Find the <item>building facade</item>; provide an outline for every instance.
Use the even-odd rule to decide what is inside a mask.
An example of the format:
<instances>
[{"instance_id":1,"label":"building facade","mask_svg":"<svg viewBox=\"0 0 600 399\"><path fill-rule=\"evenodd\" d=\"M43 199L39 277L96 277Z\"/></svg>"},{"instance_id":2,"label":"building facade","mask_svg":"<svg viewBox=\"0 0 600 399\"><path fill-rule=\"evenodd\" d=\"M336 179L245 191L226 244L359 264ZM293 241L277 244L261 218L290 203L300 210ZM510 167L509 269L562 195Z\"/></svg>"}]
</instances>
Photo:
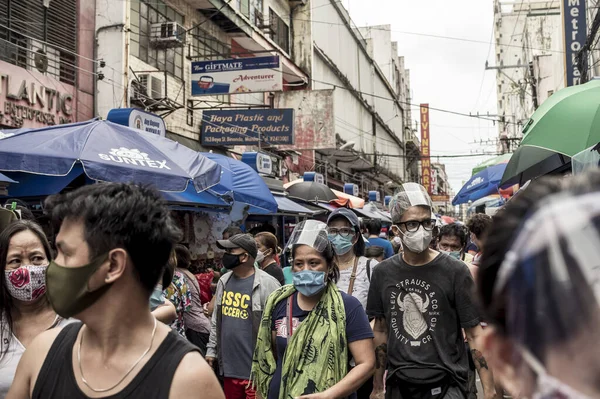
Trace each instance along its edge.
<instances>
[{"instance_id":1,"label":"building facade","mask_svg":"<svg viewBox=\"0 0 600 399\"><path fill-rule=\"evenodd\" d=\"M36 128L91 119L94 115L94 86L95 80L94 49L94 13L95 5L91 2L66 0L38 1L22 1L0 0L0 128L8 129L19 128Z\"/></svg>"}]
</instances>

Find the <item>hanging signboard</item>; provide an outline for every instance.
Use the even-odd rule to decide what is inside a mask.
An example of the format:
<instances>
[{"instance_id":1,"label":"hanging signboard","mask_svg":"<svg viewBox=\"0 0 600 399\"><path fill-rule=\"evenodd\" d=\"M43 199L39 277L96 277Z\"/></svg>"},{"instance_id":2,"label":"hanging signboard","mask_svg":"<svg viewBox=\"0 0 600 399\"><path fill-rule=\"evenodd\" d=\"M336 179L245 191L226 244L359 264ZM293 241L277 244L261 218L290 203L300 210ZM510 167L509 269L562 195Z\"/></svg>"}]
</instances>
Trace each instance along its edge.
<instances>
[{"instance_id":1,"label":"hanging signboard","mask_svg":"<svg viewBox=\"0 0 600 399\"><path fill-rule=\"evenodd\" d=\"M430 194L433 192L433 183L431 177L430 148L429 121L429 111L428 104L420 104L421 138L421 157L422 179L422 184Z\"/></svg>"},{"instance_id":2,"label":"hanging signboard","mask_svg":"<svg viewBox=\"0 0 600 399\"><path fill-rule=\"evenodd\" d=\"M120 109L114 109L110 110L107 116L107 120L118 124L145 131L149 133L156 134L164 137L166 134L166 127L164 121L160 116L135 108L122 108Z\"/></svg>"},{"instance_id":3,"label":"hanging signboard","mask_svg":"<svg viewBox=\"0 0 600 399\"><path fill-rule=\"evenodd\" d=\"M283 91L283 76L279 56L268 56L266 57L259 57L219 60L192 62L191 68L192 96L232 94L240 94L254 92Z\"/></svg>"},{"instance_id":4,"label":"hanging signboard","mask_svg":"<svg viewBox=\"0 0 600 399\"><path fill-rule=\"evenodd\" d=\"M258 145L260 137L261 145L267 146L282 145L290 145L294 143L294 109L255 109L253 110L238 110L204 111L202 116L201 139L202 145L209 146Z\"/></svg>"},{"instance_id":5,"label":"hanging signboard","mask_svg":"<svg viewBox=\"0 0 600 399\"><path fill-rule=\"evenodd\" d=\"M305 172L303 176L303 181L308 182L315 182L321 184L325 184L324 177L322 174L314 172Z\"/></svg>"},{"instance_id":6,"label":"hanging signboard","mask_svg":"<svg viewBox=\"0 0 600 399\"><path fill-rule=\"evenodd\" d=\"M586 0L562 0L562 8L565 56L565 86L571 86L581 84L581 72L577 66L576 57L578 53L582 48L586 41L587 32L586 19Z\"/></svg>"}]
</instances>

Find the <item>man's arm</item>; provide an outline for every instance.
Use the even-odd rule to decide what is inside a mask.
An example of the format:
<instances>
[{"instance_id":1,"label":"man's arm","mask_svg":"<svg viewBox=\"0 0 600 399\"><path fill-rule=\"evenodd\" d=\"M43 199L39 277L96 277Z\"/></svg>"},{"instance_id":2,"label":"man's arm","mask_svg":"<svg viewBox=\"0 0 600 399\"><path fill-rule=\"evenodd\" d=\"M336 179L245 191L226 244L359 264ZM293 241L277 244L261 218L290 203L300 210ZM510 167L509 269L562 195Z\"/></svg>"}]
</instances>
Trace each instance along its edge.
<instances>
[{"instance_id":1,"label":"man's arm","mask_svg":"<svg viewBox=\"0 0 600 399\"><path fill-rule=\"evenodd\" d=\"M482 327L479 325L476 326L465 330L465 331L474 363L478 372L484 392L484 399L492 399L496 397L496 391L492 372L488 365L487 361L483 355L482 352L478 346L478 338L482 332Z\"/></svg>"},{"instance_id":2,"label":"man's arm","mask_svg":"<svg viewBox=\"0 0 600 399\"><path fill-rule=\"evenodd\" d=\"M54 341L62 328L53 328L38 335L31 343L25 351L19 362L14 379L7 395L5 399L28 399L30 398L39 373L47 355Z\"/></svg>"},{"instance_id":3,"label":"man's arm","mask_svg":"<svg viewBox=\"0 0 600 399\"><path fill-rule=\"evenodd\" d=\"M225 396L213 371L198 352L191 352L184 356L176 370L170 389L169 398L175 399L184 398L200 398L225 399Z\"/></svg>"},{"instance_id":4,"label":"man's arm","mask_svg":"<svg viewBox=\"0 0 600 399\"><path fill-rule=\"evenodd\" d=\"M373 391L371 395L371 399L379 399L384 397L384 375L387 364L387 349L388 331L385 316L375 317L373 329L374 335L375 359L375 370L373 384Z\"/></svg>"},{"instance_id":5,"label":"man's arm","mask_svg":"<svg viewBox=\"0 0 600 399\"><path fill-rule=\"evenodd\" d=\"M217 356L217 312L213 310L211 318L211 329L209 339L207 346L206 360L212 368L214 360ZM224 286L221 280L219 280L214 298L215 302L215 309L221 301L224 288Z\"/></svg>"}]
</instances>

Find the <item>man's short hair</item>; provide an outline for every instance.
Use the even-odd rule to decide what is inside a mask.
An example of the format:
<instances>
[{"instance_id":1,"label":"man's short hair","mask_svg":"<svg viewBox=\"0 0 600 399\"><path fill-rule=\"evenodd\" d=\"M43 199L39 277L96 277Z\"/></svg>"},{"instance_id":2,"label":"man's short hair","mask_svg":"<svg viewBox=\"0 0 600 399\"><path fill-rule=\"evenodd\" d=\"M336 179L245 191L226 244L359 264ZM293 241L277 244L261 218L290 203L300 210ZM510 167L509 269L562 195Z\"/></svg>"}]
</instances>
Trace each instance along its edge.
<instances>
[{"instance_id":1,"label":"man's short hair","mask_svg":"<svg viewBox=\"0 0 600 399\"><path fill-rule=\"evenodd\" d=\"M180 232L159 193L153 189L132 184L114 183L100 183L82 187L66 194L50 196L45 205L57 229L65 219L82 222L84 227L84 238L89 247L91 260L116 248L122 248L126 250L145 289L151 291L160 278L175 244L180 239Z\"/></svg>"},{"instance_id":2,"label":"man's short hair","mask_svg":"<svg viewBox=\"0 0 600 399\"><path fill-rule=\"evenodd\" d=\"M383 247L377 246L371 246L366 249L366 257L371 258L376 258L381 257L385 255L385 251Z\"/></svg>"},{"instance_id":3,"label":"man's short hair","mask_svg":"<svg viewBox=\"0 0 600 399\"><path fill-rule=\"evenodd\" d=\"M473 233L478 239L482 239L492 223L492 219L490 215L478 213L472 216L467 222L467 226L471 233Z\"/></svg>"},{"instance_id":4,"label":"man's short hair","mask_svg":"<svg viewBox=\"0 0 600 399\"><path fill-rule=\"evenodd\" d=\"M367 221L366 226L367 230L370 235L375 235L379 236L381 232L382 224L380 220L375 219L371 219Z\"/></svg>"},{"instance_id":5,"label":"man's short hair","mask_svg":"<svg viewBox=\"0 0 600 399\"><path fill-rule=\"evenodd\" d=\"M222 234L224 235L227 234L229 238L230 238L238 234L243 234L243 232L240 227L232 225L232 226L227 227L223 232Z\"/></svg>"},{"instance_id":6,"label":"man's short hair","mask_svg":"<svg viewBox=\"0 0 600 399\"><path fill-rule=\"evenodd\" d=\"M457 237L459 240L463 249L465 248L467 244L469 231L466 226L456 223L452 223L447 225L442 226L439 232L438 237L441 242L443 237L448 236L453 237Z\"/></svg>"}]
</instances>

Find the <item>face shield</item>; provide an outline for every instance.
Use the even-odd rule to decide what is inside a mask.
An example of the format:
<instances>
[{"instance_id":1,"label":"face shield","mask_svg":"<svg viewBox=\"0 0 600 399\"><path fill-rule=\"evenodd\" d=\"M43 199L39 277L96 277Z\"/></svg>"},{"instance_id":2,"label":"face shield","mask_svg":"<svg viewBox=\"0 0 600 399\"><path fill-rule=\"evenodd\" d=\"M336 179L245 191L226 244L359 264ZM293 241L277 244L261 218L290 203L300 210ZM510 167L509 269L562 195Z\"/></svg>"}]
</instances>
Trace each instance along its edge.
<instances>
[{"instance_id":1,"label":"face shield","mask_svg":"<svg viewBox=\"0 0 600 399\"><path fill-rule=\"evenodd\" d=\"M298 224L294 229L290 237L286 246L286 250L291 250L296 245L304 245L311 246L319 252L323 252L329 244L327 229L327 225L325 223L315 220L306 220Z\"/></svg>"},{"instance_id":2,"label":"face shield","mask_svg":"<svg viewBox=\"0 0 600 399\"><path fill-rule=\"evenodd\" d=\"M401 186L400 191L395 194L391 200L389 206L390 211L393 223L398 224L408 208L415 206L425 206L432 210L432 203L429 195L422 185L415 183L406 183Z\"/></svg>"},{"instance_id":3,"label":"face shield","mask_svg":"<svg viewBox=\"0 0 600 399\"><path fill-rule=\"evenodd\" d=\"M600 192L576 196L565 194L556 195L541 203L535 212L527 218L514 240L499 269L495 282L491 307L493 313L504 316L505 333L516 345L521 355L515 363L525 362L537 373L539 386L549 364L549 359L563 358L573 368L598 368L595 373L600 372L600 364L597 360L598 351L593 349L576 357L568 356L574 347L584 347L585 343L594 341L600 333Z\"/></svg>"}]
</instances>

